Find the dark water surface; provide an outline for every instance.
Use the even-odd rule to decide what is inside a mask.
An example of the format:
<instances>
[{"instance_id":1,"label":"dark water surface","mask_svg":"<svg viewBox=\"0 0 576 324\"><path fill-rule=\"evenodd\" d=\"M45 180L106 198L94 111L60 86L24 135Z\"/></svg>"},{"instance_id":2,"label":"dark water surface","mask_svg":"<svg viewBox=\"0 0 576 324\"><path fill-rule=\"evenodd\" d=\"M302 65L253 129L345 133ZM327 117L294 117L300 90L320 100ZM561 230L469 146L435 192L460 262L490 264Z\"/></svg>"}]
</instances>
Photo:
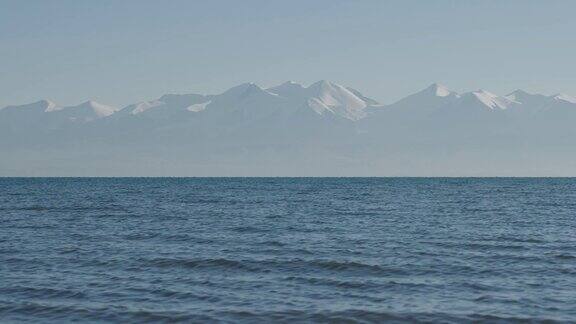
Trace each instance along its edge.
<instances>
[{"instance_id":1,"label":"dark water surface","mask_svg":"<svg viewBox=\"0 0 576 324\"><path fill-rule=\"evenodd\" d=\"M0 322L222 322L348 322L419 321L426 322L511 321L576 321L576 179L430 179L420 178L277 179L271 178L173 179L0 179Z\"/></svg>"}]
</instances>

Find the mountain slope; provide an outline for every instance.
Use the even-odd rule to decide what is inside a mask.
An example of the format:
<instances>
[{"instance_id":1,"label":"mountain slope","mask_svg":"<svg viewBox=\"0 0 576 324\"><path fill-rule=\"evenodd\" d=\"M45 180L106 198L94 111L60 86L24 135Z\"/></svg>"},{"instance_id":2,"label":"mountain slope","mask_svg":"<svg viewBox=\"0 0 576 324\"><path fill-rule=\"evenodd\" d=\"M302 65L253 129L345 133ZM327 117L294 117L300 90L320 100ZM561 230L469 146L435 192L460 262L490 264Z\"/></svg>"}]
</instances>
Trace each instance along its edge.
<instances>
[{"instance_id":1,"label":"mountain slope","mask_svg":"<svg viewBox=\"0 0 576 324\"><path fill-rule=\"evenodd\" d=\"M201 175L201 170L226 170L226 174L258 174L259 170L290 170L289 175L325 173L339 175L360 172L366 175L417 174L432 164L439 173L470 172L475 175L482 174L482 170L520 170L524 162L534 171L563 162L562 170L576 170L568 161L576 160L573 143L576 138L576 98L563 94L548 96L517 90L504 97L482 90L460 94L440 84L435 84L389 105L381 105L353 88L343 86L327 81L320 81L307 86L289 81L274 87L263 88L253 83L242 84L217 94L166 94L156 99L127 106L120 110L91 101L71 106L60 106L46 100L19 106L10 106L0 110L0 152L12 158L1 166L5 169L24 170L25 161L36 161L42 170L58 170L63 175L70 169L80 170L82 165L108 165L107 170L117 170L119 164L126 170L154 170L155 174L168 174L175 163L183 170L196 170L189 175Z\"/></svg>"},{"instance_id":2,"label":"mountain slope","mask_svg":"<svg viewBox=\"0 0 576 324\"><path fill-rule=\"evenodd\" d=\"M70 122L75 122L84 123L94 121L98 119L107 117L113 115L117 110L116 108L98 103L94 101L88 101L76 106L63 107L55 111L51 114L53 118L61 119Z\"/></svg>"}]
</instances>

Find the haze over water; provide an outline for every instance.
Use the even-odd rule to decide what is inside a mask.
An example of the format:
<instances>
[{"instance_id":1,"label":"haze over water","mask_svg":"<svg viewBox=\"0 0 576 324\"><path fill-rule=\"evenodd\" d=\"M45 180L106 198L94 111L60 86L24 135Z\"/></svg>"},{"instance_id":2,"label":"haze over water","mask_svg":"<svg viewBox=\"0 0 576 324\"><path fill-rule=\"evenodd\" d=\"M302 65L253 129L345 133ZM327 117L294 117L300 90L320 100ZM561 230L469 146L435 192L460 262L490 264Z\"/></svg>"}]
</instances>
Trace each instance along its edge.
<instances>
[{"instance_id":1,"label":"haze over water","mask_svg":"<svg viewBox=\"0 0 576 324\"><path fill-rule=\"evenodd\" d=\"M573 321L576 317L576 221L574 217L576 179L511 178L272 178L6 179L0 181L0 320L9 322L182 321L211 322L224 321L329 322L353 320L375 322L396 320L457 322L474 320L535 321Z\"/></svg>"}]
</instances>

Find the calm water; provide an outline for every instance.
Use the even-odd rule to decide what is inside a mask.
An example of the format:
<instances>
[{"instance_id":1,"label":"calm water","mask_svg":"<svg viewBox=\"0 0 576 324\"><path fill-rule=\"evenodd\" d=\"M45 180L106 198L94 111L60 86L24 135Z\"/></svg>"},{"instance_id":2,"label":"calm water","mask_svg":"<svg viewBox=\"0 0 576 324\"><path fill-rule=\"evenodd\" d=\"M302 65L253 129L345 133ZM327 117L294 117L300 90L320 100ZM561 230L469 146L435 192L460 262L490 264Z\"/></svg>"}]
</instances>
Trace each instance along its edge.
<instances>
[{"instance_id":1,"label":"calm water","mask_svg":"<svg viewBox=\"0 0 576 324\"><path fill-rule=\"evenodd\" d=\"M146 322L221 322L257 322L440 321L444 322L548 320L555 321L576 321L576 179L236 179L0 179L0 322Z\"/></svg>"}]
</instances>

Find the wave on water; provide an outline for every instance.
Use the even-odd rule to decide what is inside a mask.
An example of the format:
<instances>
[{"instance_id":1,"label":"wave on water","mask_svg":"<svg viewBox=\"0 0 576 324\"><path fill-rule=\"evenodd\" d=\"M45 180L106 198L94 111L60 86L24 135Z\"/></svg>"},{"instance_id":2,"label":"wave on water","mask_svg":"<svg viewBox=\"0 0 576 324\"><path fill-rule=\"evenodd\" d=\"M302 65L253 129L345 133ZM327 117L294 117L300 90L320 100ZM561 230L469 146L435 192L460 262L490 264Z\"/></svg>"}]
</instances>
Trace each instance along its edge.
<instances>
[{"instance_id":1,"label":"wave on water","mask_svg":"<svg viewBox=\"0 0 576 324\"><path fill-rule=\"evenodd\" d=\"M350 179L342 178L206 179L108 179L0 179L0 322L179 322L402 323L411 322L434 323L488 322L503 323L545 322L576 322L576 223L571 202L576 191L576 179ZM28 195L9 195L24 189Z\"/></svg>"}]
</instances>

